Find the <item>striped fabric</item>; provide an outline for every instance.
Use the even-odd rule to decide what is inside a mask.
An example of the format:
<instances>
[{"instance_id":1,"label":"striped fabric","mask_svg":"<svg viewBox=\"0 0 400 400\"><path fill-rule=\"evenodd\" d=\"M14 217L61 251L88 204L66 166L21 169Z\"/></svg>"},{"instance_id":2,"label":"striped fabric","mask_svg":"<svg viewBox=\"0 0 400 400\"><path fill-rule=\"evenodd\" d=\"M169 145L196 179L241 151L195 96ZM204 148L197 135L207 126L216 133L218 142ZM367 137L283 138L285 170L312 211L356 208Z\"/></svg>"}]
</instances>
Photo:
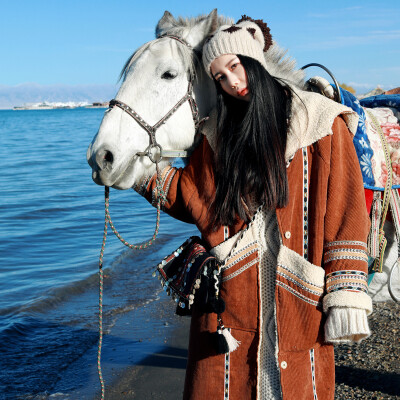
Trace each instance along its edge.
<instances>
[{"instance_id":1,"label":"striped fabric","mask_svg":"<svg viewBox=\"0 0 400 400\"><path fill-rule=\"evenodd\" d=\"M258 246L257 241L253 241L244 247L233 253L229 258L226 263L222 268L222 270L225 270L231 268L237 264L239 262L243 260L250 255L254 253L258 250Z\"/></svg>"},{"instance_id":2,"label":"striped fabric","mask_svg":"<svg viewBox=\"0 0 400 400\"><path fill-rule=\"evenodd\" d=\"M338 260L356 260L368 262L368 254L366 250L350 248L340 248L338 249L330 250L324 253L324 262L325 264L331 261Z\"/></svg>"},{"instance_id":3,"label":"striped fabric","mask_svg":"<svg viewBox=\"0 0 400 400\"><path fill-rule=\"evenodd\" d=\"M326 275L326 287L327 293L329 293L341 290L346 290L356 292L363 292L367 293L368 289L367 280L368 277L366 272L360 271L360 266L365 265L365 271L367 271L368 261L368 252L366 243L358 241L350 241L345 240L341 241L334 241L326 244L324 250L324 264L337 261L340 262L335 265L336 270Z\"/></svg>"},{"instance_id":4,"label":"striped fabric","mask_svg":"<svg viewBox=\"0 0 400 400\"><path fill-rule=\"evenodd\" d=\"M276 284L282 288L289 292L301 300L306 302L316 307L321 307L321 298L324 292L323 288L317 285L306 279L302 276L281 263L278 263L277 270L277 276Z\"/></svg>"},{"instance_id":5,"label":"striped fabric","mask_svg":"<svg viewBox=\"0 0 400 400\"><path fill-rule=\"evenodd\" d=\"M368 255L367 244L363 242L357 241L350 241L345 240L341 241L337 241L329 242L325 244L324 253L324 264L337 260L352 260L366 262L364 263L368 264Z\"/></svg>"},{"instance_id":6,"label":"striped fabric","mask_svg":"<svg viewBox=\"0 0 400 400\"><path fill-rule=\"evenodd\" d=\"M331 273L326 276L326 289L328 294L334 292L341 290L344 290L356 292L368 292L367 274L361 271L354 270L339 270Z\"/></svg>"},{"instance_id":7,"label":"striped fabric","mask_svg":"<svg viewBox=\"0 0 400 400\"><path fill-rule=\"evenodd\" d=\"M222 282L229 280L236 277L260 261L258 254L258 246L257 241L253 241L238 251L233 253L229 258L226 263L221 269L224 273L223 275Z\"/></svg>"}]
</instances>

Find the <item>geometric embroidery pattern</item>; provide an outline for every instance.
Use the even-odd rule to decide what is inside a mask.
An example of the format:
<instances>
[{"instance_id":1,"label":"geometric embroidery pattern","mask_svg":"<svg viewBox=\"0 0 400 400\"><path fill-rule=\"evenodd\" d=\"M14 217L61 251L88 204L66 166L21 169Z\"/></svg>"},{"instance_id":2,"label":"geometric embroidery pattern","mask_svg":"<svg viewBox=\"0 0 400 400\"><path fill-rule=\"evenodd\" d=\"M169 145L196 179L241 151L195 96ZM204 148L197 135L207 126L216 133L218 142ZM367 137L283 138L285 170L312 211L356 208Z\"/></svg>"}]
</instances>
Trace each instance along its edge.
<instances>
[{"instance_id":1,"label":"geometric embroidery pattern","mask_svg":"<svg viewBox=\"0 0 400 400\"><path fill-rule=\"evenodd\" d=\"M229 386L230 366L230 354L228 351L225 355L225 371L224 376L225 374L224 381L224 400L228 400L229 398ZM230 332L230 328L226 328L229 330Z\"/></svg>"},{"instance_id":2,"label":"geometric embroidery pattern","mask_svg":"<svg viewBox=\"0 0 400 400\"><path fill-rule=\"evenodd\" d=\"M303 257L308 260L308 205L309 201L308 196L308 160L307 149L306 146L303 150Z\"/></svg>"},{"instance_id":3,"label":"geometric embroidery pattern","mask_svg":"<svg viewBox=\"0 0 400 400\"><path fill-rule=\"evenodd\" d=\"M365 248L366 251L367 249L367 245L365 242L357 241L353 241L343 240L341 241L334 241L326 243L324 247L341 246L360 246Z\"/></svg>"},{"instance_id":4,"label":"geometric embroidery pattern","mask_svg":"<svg viewBox=\"0 0 400 400\"><path fill-rule=\"evenodd\" d=\"M176 172L176 169L171 167L172 166L166 166L161 173L161 185L162 189L164 192L164 201L162 201L161 206L163 207L164 203L165 203L172 180ZM157 186L155 186L152 192L152 205L155 206L157 205Z\"/></svg>"},{"instance_id":5,"label":"geometric embroidery pattern","mask_svg":"<svg viewBox=\"0 0 400 400\"><path fill-rule=\"evenodd\" d=\"M147 187L150 181L151 177L148 176L144 178L142 182L134 185L133 188L142 196L144 196L146 192Z\"/></svg>"},{"instance_id":6,"label":"geometric embroidery pattern","mask_svg":"<svg viewBox=\"0 0 400 400\"><path fill-rule=\"evenodd\" d=\"M340 248L338 249L330 250L324 253L324 263L327 263L331 261L344 259L355 260L363 261L368 262L368 255L367 251L361 249L349 248Z\"/></svg>"},{"instance_id":7,"label":"geometric embroidery pattern","mask_svg":"<svg viewBox=\"0 0 400 400\"><path fill-rule=\"evenodd\" d=\"M311 371L312 377L313 395L314 400L318 400L316 389L315 370L315 358L314 349L312 349L308 352L310 353Z\"/></svg>"},{"instance_id":8,"label":"geometric embroidery pattern","mask_svg":"<svg viewBox=\"0 0 400 400\"><path fill-rule=\"evenodd\" d=\"M368 293L367 274L361 271L353 270L340 270L327 274L326 279L326 287L327 293L330 293L341 290L345 290L357 292L361 292Z\"/></svg>"},{"instance_id":9,"label":"geometric embroidery pattern","mask_svg":"<svg viewBox=\"0 0 400 400\"><path fill-rule=\"evenodd\" d=\"M257 241L253 241L247 245L231 255L224 266L223 265L222 270L226 270L236 265L236 264L244 259L258 250L258 246Z\"/></svg>"},{"instance_id":10,"label":"geometric embroidery pattern","mask_svg":"<svg viewBox=\"0 0 400 400\"><path fill-rule=\"evenodd\" d=\"M256 257L255 259L246 263L245 265L238 269L234 272L228 275L226 275L222 278L222 282L225 282L233 278L234 278L242 273L246 270L259 262L259 257Z\"/></svg>"},{"instance_id":11,"label":"geometric embroidery pattern","mask_svg":"<svg viewBox=\"0 0 400 400\"><path fill-rule=\"evenodd\" d=\"M281 276L287 280L295 284L301 288L302 289L311 293L315 295L320 296L323 294L323 287L317 286L306 280L302 278L301 278L295 273L284 266L280 264L278 264L277 269L277 275Z\"/></svg>"},{"instance_id":12,"label":"geometric embroidery pattern","mask_svg":"<svg viewBox=\"0 0 400 400\"><path fill-rule=\"evenodd\" d=\"M285 283L278 280L276 281L276 285L277 285L283 288L291 293L300 299L312 305L317 307L321 307L322 303L320 301L316 301L309 298L305 296L286 284Z\"/></svg>"}]
</instances>

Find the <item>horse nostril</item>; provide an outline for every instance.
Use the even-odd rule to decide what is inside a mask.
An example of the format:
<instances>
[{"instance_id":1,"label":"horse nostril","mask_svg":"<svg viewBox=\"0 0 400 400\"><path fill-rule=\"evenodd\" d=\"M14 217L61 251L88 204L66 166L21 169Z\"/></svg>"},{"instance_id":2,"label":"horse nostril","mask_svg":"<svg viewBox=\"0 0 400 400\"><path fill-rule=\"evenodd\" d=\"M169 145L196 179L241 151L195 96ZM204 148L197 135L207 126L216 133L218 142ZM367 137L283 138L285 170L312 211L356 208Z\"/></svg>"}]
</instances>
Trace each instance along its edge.
<instances>
[{"instance_id":1,"label":"horse nostril","mask_svg":"<svg viewBox=\"0 0 400 400\"><path fill-rule=\"evenodd\" d=\"M98 150L95 157L96 161L96 163L98 166L100 170L104 170L112 168L113 160L114 162L114 157L113 153L109 150L103 148Z\"/></svg>"},{"instance_id":2,"label":"horse nostril","mask_svg":"<svg viewBox=\"0 0 400 400\"><path fill-rule=\"evenodd\" d=\"M107 162L112 164L113 162L113 155L110 151L106 150L104 156L104 160Z\"/></svg>"}]
</instances>

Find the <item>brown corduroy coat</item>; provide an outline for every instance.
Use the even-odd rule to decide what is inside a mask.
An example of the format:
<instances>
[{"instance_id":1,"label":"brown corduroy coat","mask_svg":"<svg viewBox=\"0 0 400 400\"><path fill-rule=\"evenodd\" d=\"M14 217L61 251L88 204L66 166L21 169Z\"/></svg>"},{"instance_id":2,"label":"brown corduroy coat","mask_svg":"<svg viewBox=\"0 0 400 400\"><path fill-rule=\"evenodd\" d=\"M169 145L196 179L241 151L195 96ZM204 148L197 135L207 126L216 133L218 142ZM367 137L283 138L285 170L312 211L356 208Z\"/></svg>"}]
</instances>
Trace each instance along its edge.
<instances>
[{"instance_id":1,"label":"brown corduroy coat","mask_svg":"<svg viewBox=\"0 0 400 400\"><path fill-rule=\"evenodd\" d=\"M287 206L276 210L281 242L276 275L275 299L281 391L284 400L333 399L335 386L333 346L324 342L324 323L330 307L352 307L370 310L371 306L366 290L367 257L365 244L369 230L369 219L366 211L360 167L353 147L351 134L345 120L350 113L330 104L320 96L317 107L330 109L331 121L322 124L323 128L315 135L319 128L311 120L307 137L297 135L297 144L288 144L288 162L289 202ZM200 314L193 310L190 333L189 354L183 399L198 400L224 399L241 400L258 398L258 380L261 309L260 302L260 277L257 244L246 243L232 254L229 268L222 273L221 297L225 300L226 310L223 314L223 323L241 343L237 350L226 355L216 355L209 336L217 330L216 314ZM163 172L163 187L168 196L164 206L165 211L178 219L196 224L206 242L214 249L233 239L248 228L242 220L230 227L222 227L215 231L210 224L209 206L215 192L213 161L212 138L206 137L194 152L189 163L184 169L166 168ZM135 189L153 203L156 195L154 176ZM302 101L308 106L307 95ZM322 111L320 119L327 118Z\"/></svg>"}]
</instances>

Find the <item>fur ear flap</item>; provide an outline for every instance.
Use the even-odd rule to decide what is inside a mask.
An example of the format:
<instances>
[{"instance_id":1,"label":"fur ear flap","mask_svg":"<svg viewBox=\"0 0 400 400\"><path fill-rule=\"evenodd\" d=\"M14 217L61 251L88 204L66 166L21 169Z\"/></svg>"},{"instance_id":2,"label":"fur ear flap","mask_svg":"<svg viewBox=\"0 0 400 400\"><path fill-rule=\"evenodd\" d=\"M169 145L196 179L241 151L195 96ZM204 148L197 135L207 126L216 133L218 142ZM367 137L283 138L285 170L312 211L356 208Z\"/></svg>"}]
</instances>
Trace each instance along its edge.
<instances>
[{"instance_id":1,"label":"fur ear flap","mask_svg":"<svg viewBox=\"0 0 400 400\"><path fill-rule=\"evenodd\" d=\"M159 21L156 27L155 33L157 38L161 35L166 31L176 26L176 21L172 14L168 11L165 11L162 17Z\"/></svg>"},{"instance_id":2,"label":"fur ear flap","mask_svg":"<svg viewBox=\"0 0 400 400\"><path fill-rule=\"evenodd\" d=\"M204 17L204 19L200 21L190 30L189 35L185 38L191 45L191 46L197 50L201 50L202 47L206 38L213 34L217 30L218 24L218 18L217 9L214 9L208 16Z\"/></svg>"}]
</instances>

